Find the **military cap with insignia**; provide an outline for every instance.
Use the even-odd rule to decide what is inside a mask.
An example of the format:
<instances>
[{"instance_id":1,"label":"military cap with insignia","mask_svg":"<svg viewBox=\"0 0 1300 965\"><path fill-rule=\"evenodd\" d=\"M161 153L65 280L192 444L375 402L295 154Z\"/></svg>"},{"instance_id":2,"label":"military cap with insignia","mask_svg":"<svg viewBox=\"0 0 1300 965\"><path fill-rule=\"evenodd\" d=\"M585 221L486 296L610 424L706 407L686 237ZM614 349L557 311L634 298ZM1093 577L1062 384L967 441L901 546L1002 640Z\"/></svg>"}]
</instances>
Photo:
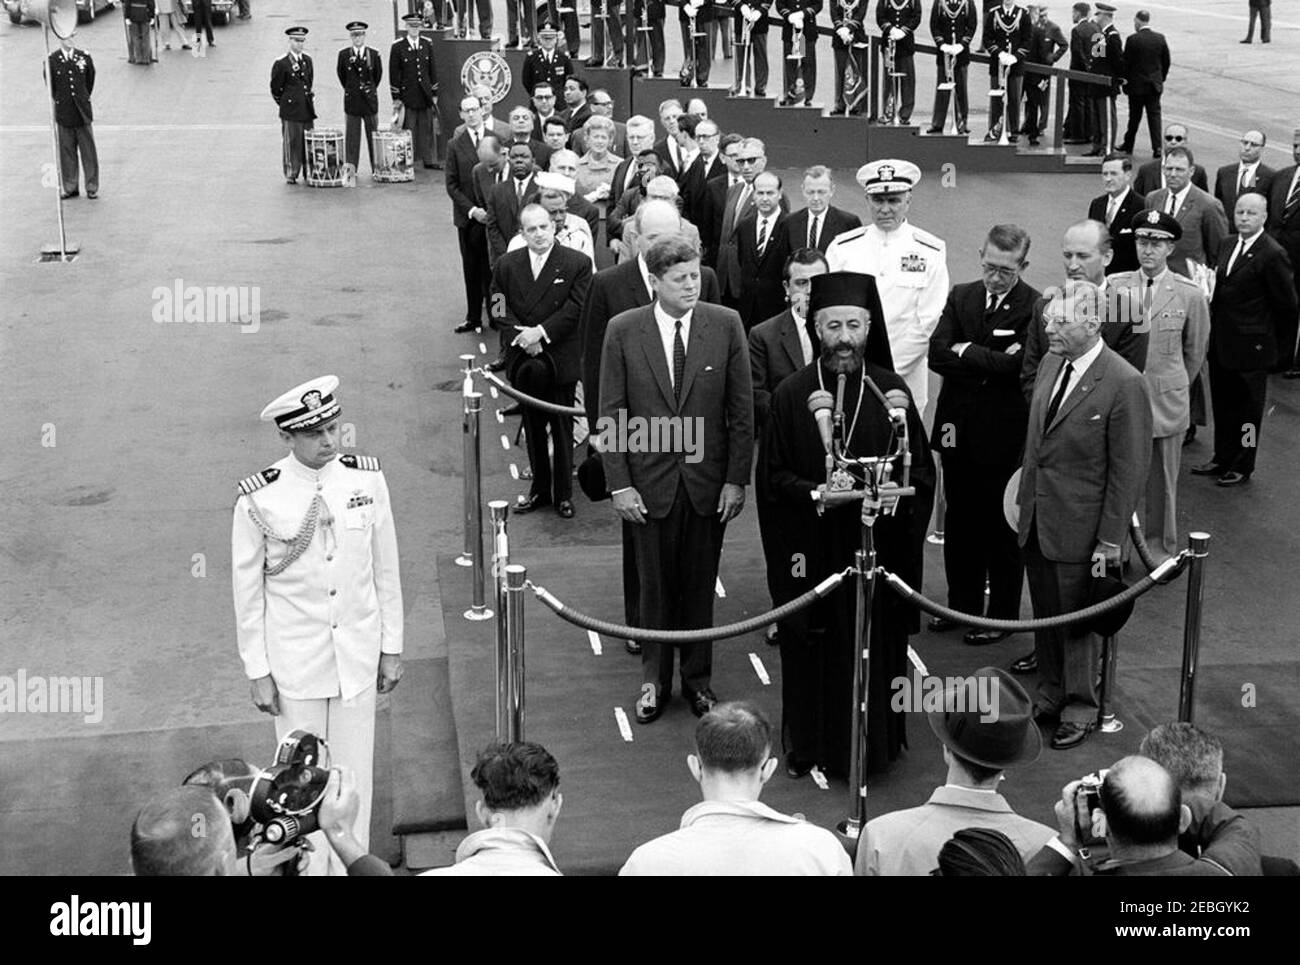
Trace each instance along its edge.
<instances>
[{"instance_id":1,"label":"military cap with insignia","mask_svg":"<svg viewBox=\"0 0 1300 965\"><path fill-rule=\"evenodd\" d=\"M898 193L910 190L921 180L921 172L918 166L908 161L895 159L882 159L862 165L857 171L856 179L868 195Z\"/></svg>"},{"instance_id":2,"label":"military cap with insignia","mask_svg":"<svg viewBox=\"0 0 1300 965\"><path fill-rule=\"evenodd\" d=\"M288 28L284 31L285 35L295 39L302 39L306 37L309 32L308 28L301 26L294 26Z\"/></svg>"},{"instance_id":3,"label":"military cap with insignia","mask_svg":"<svg viewBox=\"0 0 1300 965\"><path fill-rule=\"evenodd\" d=\"M279 429L286 431L301 431L313 428L336 418L341 412L340 404L333 394L339 384L339 379L331 374L308 381L297 386L275 399L263 409L260 417L262 421L274 421Z\"/></svg>"},{"instance_id":4,"label":"military cap with insignia","mask_svg":"<svg viewBox=\"0 0 1300 965\"><path fill-rule=\"evenodd\" d=\"M558 34L558 30L553 22L548 19L540 22L537 28L537 32L538 36L548 34L553 36Z\"/></svg>"},{"instance_id":5,"label":"military cap with insignia","mask_svg":"<svg viewBox=\"0 0 1300 965\"><path fill-rule=\"evenodd\" d=\"M345 28L350 32L360 32L368 30L368 25L366 22L357 20L348 23Z\"/></svg>"},{"instance_id":6,"label":"military cap with insignia","mask_svg":"<svg viewBox=\"0 0 1300 965\"><path fill-rule=\"evenodd\" d=\"M1174 217L1164 212L1156 210L1148 210L1137 213L1133 218L1130 226L1136 236L1168 240L1177 240L1181 238L1183 232L1180 222Z\"/></svg>"},{"instance_id":7,"label":"military cap with insignia","mask_svg":"<svg viewBox=\"0 0 1300 965\"><path fill-rule=\"evenodd\" d=\"M1117 9L1115 6L1105 3L1100 2L1095 4L1096 11L1106 13L1115 13Z\"/></svg>"},{"instance_id":8,"label":"military cap with insignia","mask_svg":"<svg viewBox=\"0 0 1300 965\"><path fill-rule=\"evenodd\" d=\"M410 26L422 26L424 22L422 17L417 14L409 14L402 17L402 22L409 27Z\"/></svg>"}]
</instances>

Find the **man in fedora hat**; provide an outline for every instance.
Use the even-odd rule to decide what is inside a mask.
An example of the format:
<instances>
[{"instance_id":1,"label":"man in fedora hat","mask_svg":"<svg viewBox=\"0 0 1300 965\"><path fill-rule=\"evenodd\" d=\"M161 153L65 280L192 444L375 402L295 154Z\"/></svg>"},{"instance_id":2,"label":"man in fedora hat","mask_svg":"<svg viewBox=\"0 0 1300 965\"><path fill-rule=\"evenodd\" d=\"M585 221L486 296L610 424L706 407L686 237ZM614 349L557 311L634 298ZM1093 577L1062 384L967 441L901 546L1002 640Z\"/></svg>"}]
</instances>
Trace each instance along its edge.
<instances>
[{"instance_id":1,"label":"man in fedora hat","mask_svg":"<svg viewBox=\"0 0 1300 965\"><path fill-rule=\"evenodd\" d=\"M963 682L950 685L944 692L943 707L928 712L930 726L943 746L943 758L948 769L945 783L920 807L887 813L867 822L856 854L855 875L928 875L936 867L940 849L958 830L974 827L992 829L1006 834L1027 861L1054 837L1055 832L1047 826L1016 814L997 789L1007 767L1034 763L1041 751L1042 738L1033 720L1031 698L1021 685L1004 670L985 666ZM988 698L986 707L972 706L986 701L969 699L973 693Z\"/></svg>"}]
</instances>

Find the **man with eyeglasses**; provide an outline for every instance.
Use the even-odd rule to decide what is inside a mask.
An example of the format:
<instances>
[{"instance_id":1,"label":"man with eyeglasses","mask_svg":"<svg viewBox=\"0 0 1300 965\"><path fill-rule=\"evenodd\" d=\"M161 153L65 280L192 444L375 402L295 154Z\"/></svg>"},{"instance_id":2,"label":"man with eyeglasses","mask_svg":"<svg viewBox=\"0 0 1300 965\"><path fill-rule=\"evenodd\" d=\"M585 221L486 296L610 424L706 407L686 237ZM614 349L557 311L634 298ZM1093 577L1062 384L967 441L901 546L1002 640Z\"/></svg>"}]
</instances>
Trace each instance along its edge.
<instances>
[{"instance_id":1,"label":"man with eyeglasses","mask_svg":"<svg viewBox=\"0 0 1300 965\"><path fill-rule=\"evenodd\" d=\"M1143 110L1146 114L1153 155L1158 155L1160 148L1158 136L1161 126L1161 93L1170 68L1170 52L1164 35L1149 28L1150 16L1148 10L1140 10L1135 14L1134 23L1135 32L1127 39L1124 48L1125 76L1127 83L1128 123L1120 153L1132 154Z\"/></svg>"},{"instance_id":2,"label":"man with eyeglasses","mask_svg":"<svg viewBox=\"0 0 1300 965\"><path fill-rule=\"evenodd\" d=\"M1279 242L1287 253L1294 270L1300 263L1300 128L1296 128L1293 134L1293 158L1297 163L1277 172L1271 184L1268 200L1268 230L1270 235ZM1296 319L1280 319L1278 331L1280 364L1287 379L1300 377L1300 361L1296 344L1297 328ZM1300 271L1295 271L1296 290L1300 295Z\"/></svg>"},{"instance_id":3,"label":"man with eyeglasses","mask_svg":"<svg viewBox=\"0 0 1300 965\"><path fill-rule=\"evenodd\" d=\"M555 88L550 81L541 81L534 87L532 96L534 119L533 137L546 141L546 125L551 119L556 119L564 123L567 138L567 123L556 109L556 99Z\"/></svg>"},{"instance_id":4,"label":"man with eyeglasses","mask_svg":"<svg viewBox=\"0 0 1300 965\"><path fill-rule=\"evenodd\" d=\"M746 139L740 134L733 132L727 134L720 139L721 147L720 154L727 173L706 183L703 207L700 216L700 228L703 247L703 264L716 269L718 256L719 238L729 192L735 187L744 183L739 159L744 152L743 147Z\"/></svg>"},{"instance_id":5,"label":"man with eyeglasses","mask_svg":"<svg viewBox=\"0 0 1300 965\"><path fill-rule=\"evenodd\" d=\"M1185 147L1175 147L1166 152L1164 163L1166 187L1147 195L1146 208L1170 214L1179 221L1183 232L1168 263L1172 269L1196 281L1207 265L1211 265L1228 230L1226 217L1221 203L1205 191L1191 183L1192 153Z\"/></svg>"},{"instance_id":6,"label":"man with eyeglasses","mask_svg":"<svg viewBox=\"0 0 1300 965\"><path fill-rule=\"evenodd\" d=\"M1261 155L1267 140L1263 131L1249 130L1240 137L1239 163L1223 165L1216 174L1214 197L1220 201L1225 211L1234 210L1239 195L1251 191L1257 192L1268 199L1276 170L1261 162ZM1235 233L1235 226L1229 226L1229 233Z\"/></svg>"},{"instance_id":7,"label":"man with eyeglasses","mask_svg":"<svg viewBox=\"0 0 1300 965\"><path fill-rule=\"evenodd\" d=\"M1142 165L1138 170L1133 182L1133 190L1144 197L1166 186L1163 168L1163 154L1155 159ZM1171 123L1165 126L1163 138L1165 152L1175 147L1185 147L1190 149L1188 130L1183 124ZM1193 184L1205 191L1209 190L1207 173L1200 164L1193 164L1191 180Z\"/></svg>"},{"instance_id":8,"label":"man with eyeglasses","mask_svg":"<svg viewBox=\"0 0 1300 965\"><path fill-rule=\"evenodd\" d=\"M906 381L918 414L924 414L928 397L929 371L927 357L931 335L937 325L949 290L945 241L911 224L908 219L913 188L922 175L919 168L908 160L884 159L863 165L857 172L857 180L864 190L872 224L837 236L826 249L830 271L851 271L874 275L883 307L895 372Z\"/></svg>"},{"instance_id":9,"label":"man with eyeglasses","mask_svg":"<svg viewBox=\"0 0 1300 965\"><path fill-rule=\"evenodd\" d=\"M1168 261L1183 230L1175 218L1157 211L1142 211L1130 220L1141 269L1111 276L1108 282L1118 290L1126 290L1150 336L1149 349L1144 374L1152 406L1153 436L1151 470L1147 481L1143 522L1147 542L1158 562L1178 554L1176 496L1183 437L1191 425L1190 391L1206 358L1210 334L1210 314L1208 301L1198 285L1168 269Z\"/></svg>"},{"instance_id":10,"label":"man with eyeglasses","mask_svg":"<svg viewBox=\"0 0 1300 965\"><path fill-rule=\"evenodd\" d=\"M728 190L724 206L718 214L712 236L718 241L717 270L724 304L735 305L742 293L742 275L736 236L737 228L745 218L756 210L755 181L766 169L765 144L757 138L747 138L743 143L739 159L741 182ZM788 211L788 201L782 191L780 198L780 206L783 213Z\"/></svg>"},{"instance_id":11,"label":"man with eyeglasses","mask_svg":"<svg viewBox=\"0 0 1300 965\"><path fill-rule=\"evenodd\" d=\"M701 225L705 215L706 195L709 182L716 178L725 178L727 171L720 149L721 136L717 123L706 119L698 122L695 131L695 140L698 146L698 153L687 169L679 178L682 201L682 213L688 220Z\"/></svg>"},{"instance_id":12,"label":"man with eyeglasses","mask_svg":"<svg viewBox=\"0 0 1300 965\"><path fill-rule=\"evenodd\" d=\"M994 225L980 249L982 280L953 286L928 347L929 367L942 378L931 436L944 464L946 502L944 555L949 607L963 613L1013 620L1019 616L1024 571L1015 535L1004 522L1002 507L1004 489L1020 462L1028 420L1028 404L1020 390L1021 353L1029 326L1038 322L1033 309L1042 294L1022 281L1030 245L1029 233L1014 224ZM979 646L1000 642L1009 632L971 629L962 638L967 645ZM933 632L944 632L962 625L939 616L928 623ZM989 586L987 614L985 610L985 581Z\"/></svg>"}]
</instances>

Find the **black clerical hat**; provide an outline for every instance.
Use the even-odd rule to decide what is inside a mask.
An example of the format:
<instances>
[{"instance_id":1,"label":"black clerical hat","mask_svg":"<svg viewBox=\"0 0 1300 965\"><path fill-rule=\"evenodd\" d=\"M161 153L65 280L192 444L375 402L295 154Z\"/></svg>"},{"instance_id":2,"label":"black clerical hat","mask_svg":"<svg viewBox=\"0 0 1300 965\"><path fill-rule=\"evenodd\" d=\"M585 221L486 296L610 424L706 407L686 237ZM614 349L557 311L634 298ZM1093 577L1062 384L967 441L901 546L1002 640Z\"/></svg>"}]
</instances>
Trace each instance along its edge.
<instances>
[{"instance_id":1,"label":"black clerical hat","mask_svg":"<svg viewBox=\"0 0 1300 965\"><path fill-rule=\"evenodd\" d=\"M815 323L818 310L834 306L850 306L864 308L870 312L870 323L865 354L867 360L890 371L894 370L883 309L874 276L857 272L837 271L814 276L811 283L807 316Z\"/></svg>"}]
</instances>

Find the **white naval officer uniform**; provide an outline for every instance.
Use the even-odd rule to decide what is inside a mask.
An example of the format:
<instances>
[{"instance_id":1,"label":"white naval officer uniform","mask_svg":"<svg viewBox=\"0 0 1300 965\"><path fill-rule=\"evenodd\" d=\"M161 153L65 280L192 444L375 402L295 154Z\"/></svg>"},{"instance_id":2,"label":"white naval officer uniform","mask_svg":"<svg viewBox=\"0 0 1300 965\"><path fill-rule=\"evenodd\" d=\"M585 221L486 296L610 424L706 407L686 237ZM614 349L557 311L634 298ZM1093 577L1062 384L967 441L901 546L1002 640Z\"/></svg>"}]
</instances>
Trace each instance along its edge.
<instances>
[{"instance_id":1,"label":"white naval officer uniform","mask_svg":"<svg viewBox=\"0 0 1300 965\"><path fill-rule=\"evenodd\" d=\"M898 229L886 234L873 224L838 235L826 249L829 271L853 271L875 276L885 318L895 372L906 381L918 413L924 414L928 399L928 356L930 336L936 328L949 292L949 277L946 265L946 243L936 236L904 221Z\"/></svg>"},{"instance_id":2,"label":"white naval officer uniform","mask_svg":"<svg viewBox=\"0 0 1300 965\"><path fill-rule=\"evenodd\" d=\"M403 652L403 612L397 544L387 485L377 460L363 456L339 456L315 471L291 454L239 484L232 529L232 578L240 655L249 680L271 675L279 692L280 714L276 719L277 739L301 727L327 740L333 763L349 766L356 774L361 803L354 831L363 847L368 847L372 790L376 687L380 655ZM313 835L312 873L345 873L321 835ZM281 572L274 572L295 553L299 553ZM307 521L315 508L314 527Z\"/></svg>"}]
</instances>

